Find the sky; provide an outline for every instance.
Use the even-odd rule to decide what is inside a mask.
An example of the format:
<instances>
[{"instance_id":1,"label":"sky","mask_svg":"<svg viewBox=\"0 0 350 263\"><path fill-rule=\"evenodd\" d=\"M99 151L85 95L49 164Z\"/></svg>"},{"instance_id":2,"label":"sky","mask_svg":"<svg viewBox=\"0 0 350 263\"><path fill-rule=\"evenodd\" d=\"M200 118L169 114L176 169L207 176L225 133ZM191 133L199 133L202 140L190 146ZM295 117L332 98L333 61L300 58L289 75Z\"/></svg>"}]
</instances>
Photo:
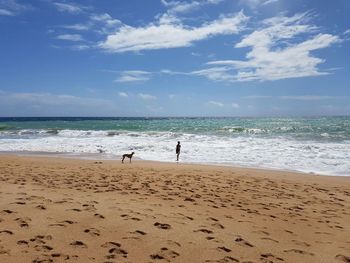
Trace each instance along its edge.
<instances>
[{"instance_id":1,"label":"sky","mask_svg":"<svg viewBox=\"0 0 350 263\"><path fill-rule=\"evenodd\" d=\"M81 0L0 0L0 117L19 116L119 116L123 117L206 116L315 116L350 115L350 0L195 0L191 1L169 0Z\"/></svg>"}]
</instances>

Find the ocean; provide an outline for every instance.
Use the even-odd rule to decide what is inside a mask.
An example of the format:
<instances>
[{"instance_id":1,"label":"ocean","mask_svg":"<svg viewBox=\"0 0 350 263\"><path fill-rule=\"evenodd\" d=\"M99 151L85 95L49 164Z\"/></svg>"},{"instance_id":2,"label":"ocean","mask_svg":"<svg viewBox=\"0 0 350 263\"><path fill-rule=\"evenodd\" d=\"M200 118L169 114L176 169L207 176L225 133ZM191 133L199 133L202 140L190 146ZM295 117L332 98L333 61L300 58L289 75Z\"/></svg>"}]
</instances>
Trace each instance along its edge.
<instances>
[{"instance_id":1,"label":"ocean","mask_svg":"<svg viewBox=\"0 0 350 263\"><path fill-rule=\"evenodd\" d=\"M181 149L180 162L274 169L288 170L329 175L350 175L350 117L284 118L82 118L70 117L68 118L0 118L0 152L40 153L82 156L92 156L104 159L118 159L121 154L134 151L136 157L147 160L175 162L176 158L175 151L177 141L181 141Z\"/></svg>"}]
</instances>

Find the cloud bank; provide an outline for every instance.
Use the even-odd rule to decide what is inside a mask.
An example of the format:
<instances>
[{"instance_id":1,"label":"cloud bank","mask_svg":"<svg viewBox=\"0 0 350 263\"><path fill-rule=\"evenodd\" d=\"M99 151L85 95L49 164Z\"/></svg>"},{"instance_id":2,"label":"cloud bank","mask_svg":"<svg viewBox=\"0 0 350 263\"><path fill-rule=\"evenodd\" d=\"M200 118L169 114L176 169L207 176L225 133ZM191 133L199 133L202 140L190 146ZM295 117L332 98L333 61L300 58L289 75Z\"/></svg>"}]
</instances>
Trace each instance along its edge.
<instances>
[{"instance_id":1,"label":"cloud bank","mask_svg":"<svg viewBox=\"0 0 350 263\"><path fill-rule=\"evenodd\" d=\"M139 82L143 82L149 80L151 77L151 73L146 71L136 70L132 70L128 71L125 71L121 72L119 76L115 81L116 82L124 83Z\"/></svg>"},{"instance_id":2,"label":"cloud bank","mask_svg":"<svg viewBox=\"0 0 350 263\"><path fill-rule=\"evenodd\" d=\"M227 60L211 61L206 64L213 67L192 72L195 75L204 76L212 80L233 82L240 81L252 81L256 80L261 81L324 75L329 74L327 71L322 71L317 67L326 60L311 55L312 51L328 47L341 41L338 36L327 34L317 33L318 28L308 23L311 18L308 13L302 13L290 17L282 16L266 19L262 23L262 27L243 37L241 41L235 45L235 48L249 48L250 50L246 55L246 60ZM298 42L301 36L306 40Z\"/></svg>"},{"instance_id":3,"label":"cloud bank","mask_svg":"<svg viewBox=\"0 0 350 263\"><path fill-rule=\"evenodd\" d=\"M220 18L209 23L202 24L201 26L195 27L186 26L179 20L174 17L167 15L163 15L158 22L149 24L143 27L132 27L127 25L123 25L114 33L107 36L106 40L101 42L98 46L107 51L115 53L121 53L131 51L136 52L146 50L150 50L174 48L185 47L191 46L194 42L206 39L216 35L221 35L236 34L243 30L245 22L249 19L241 12L238 13L220 17Z\"/></svg>"}]
</instances>

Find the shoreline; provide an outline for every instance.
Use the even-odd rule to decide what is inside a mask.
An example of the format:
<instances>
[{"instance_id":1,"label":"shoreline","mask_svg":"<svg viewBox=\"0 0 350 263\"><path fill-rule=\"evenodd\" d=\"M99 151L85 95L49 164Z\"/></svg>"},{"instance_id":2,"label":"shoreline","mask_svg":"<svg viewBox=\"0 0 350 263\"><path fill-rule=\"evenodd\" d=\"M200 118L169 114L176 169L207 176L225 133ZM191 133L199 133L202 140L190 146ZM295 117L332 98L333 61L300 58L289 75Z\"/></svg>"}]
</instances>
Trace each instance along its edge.
<instances>
[{"instance_id":1,"label":"shoreline","mask_svg":"<svg viewBox=\"0 0 350 263\"><path fill-rule=\"evenodd\" d=\"M42 152L20 151L14 151L12 152L8 151L0 151L0 156L15 156L22 157L57 158L83 160L109 161L117 161L121 159L121 155L117 155L101 153L84 153L62 152ZM225 167L241 169L246 169L267 171L284 172L305 175L317 176L334 177L350 177L350 173L342 175L336 174L335 175L323 173L308 172L296 170L291 170L275 168L254 167L250 166L241 166L232 164L212 163L183 162L180 160L179 164L199 165L208 166L221 167ZM146 162L150 162L170 164L177 164L176 161L172 162L168 161L147 160L136 157L133 157L133 160L141 161Z\"/></svg>"}]
</instances>

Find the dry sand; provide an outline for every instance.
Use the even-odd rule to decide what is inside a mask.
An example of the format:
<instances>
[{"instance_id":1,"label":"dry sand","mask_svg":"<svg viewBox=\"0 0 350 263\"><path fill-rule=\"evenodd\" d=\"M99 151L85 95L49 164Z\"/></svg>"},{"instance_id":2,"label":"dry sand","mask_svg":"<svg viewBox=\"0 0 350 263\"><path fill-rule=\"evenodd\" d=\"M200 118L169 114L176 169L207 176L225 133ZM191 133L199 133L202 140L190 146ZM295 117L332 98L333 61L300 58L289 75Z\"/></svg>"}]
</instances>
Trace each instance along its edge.
<instances>
[{"instance_id":1,"label":"dry sand","mask_svg":"<svg viewBox=\"0 0 350 263\"><path fill-rule=\"evenodd\" d=\"M0 262L190 262L350 262L350 177L329 177L285 172L183 164L172 164L138 161L122 164L118 161L100 161L6 156L0 155Z\"/></svg>"}]
</instances>

